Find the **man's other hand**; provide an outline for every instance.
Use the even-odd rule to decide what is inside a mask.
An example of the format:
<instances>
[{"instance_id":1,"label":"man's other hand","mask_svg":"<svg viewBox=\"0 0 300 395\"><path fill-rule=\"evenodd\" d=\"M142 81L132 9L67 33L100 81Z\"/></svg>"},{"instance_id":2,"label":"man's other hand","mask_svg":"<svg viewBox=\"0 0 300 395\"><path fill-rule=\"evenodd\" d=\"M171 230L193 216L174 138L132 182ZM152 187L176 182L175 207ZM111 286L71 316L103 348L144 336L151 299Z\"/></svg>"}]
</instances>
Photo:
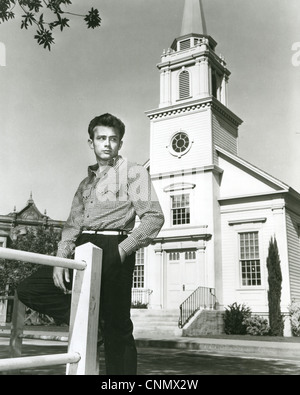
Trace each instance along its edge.
<instances>
[{"instance_id":1,"label":"man's other hand","mask_svg":"<svg viewBox=\"0 0 300 395\"><path fill-rule=\"evenodd\" d=\"M69 270L68 268L54 267L53 272L53 279L55 286L62 290L65 294L70 294L72 290L68 290L65 285L65 283L70 283L70 277Z\"/></svg>"},{"instance_id":2,"label":"man's other hand","mask_svg":"<svg viewBox=\"0 0 300 395\"><path fill-rule=\"evenodd\" d=\"M126 253L119 245L118 250L119 248L119 254L121 259L121 263L125 263L124 262L126 258Z\"/></svg>"}]
</instances>

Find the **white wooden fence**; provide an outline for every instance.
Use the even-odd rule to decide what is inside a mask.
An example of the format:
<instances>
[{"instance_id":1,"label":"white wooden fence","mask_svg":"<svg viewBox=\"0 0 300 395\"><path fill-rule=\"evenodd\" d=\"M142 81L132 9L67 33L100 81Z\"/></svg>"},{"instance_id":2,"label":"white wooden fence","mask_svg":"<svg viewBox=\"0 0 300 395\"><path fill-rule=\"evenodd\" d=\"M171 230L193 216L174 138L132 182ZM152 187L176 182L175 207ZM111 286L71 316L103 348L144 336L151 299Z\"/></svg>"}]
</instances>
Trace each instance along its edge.
<instances>
[{"instance_id":1,"label":"white wooden fence","mask_svg":"<svg viewBox=\"0 0 300 395\"><path fill-rule=\"evenodd\" d=\"M75 248L75 260L67 259L5 248L0 248L0 259L15 260L43 265L53 266L74 269L70 324L68 342L68 352L63 354L24 357L20 357L25 313L25 307L21 302L16 299L14 307L13 316L12 333L10 343L12 354L12 358L0 359L0 371L14 371L27 368L51 366L55 365L66 364L66 375L99 375L99 364L97 354L97 345L98 325L100 298L100 290L102 266L102 250L90 243Z\"/></svg>"}]
</instances>

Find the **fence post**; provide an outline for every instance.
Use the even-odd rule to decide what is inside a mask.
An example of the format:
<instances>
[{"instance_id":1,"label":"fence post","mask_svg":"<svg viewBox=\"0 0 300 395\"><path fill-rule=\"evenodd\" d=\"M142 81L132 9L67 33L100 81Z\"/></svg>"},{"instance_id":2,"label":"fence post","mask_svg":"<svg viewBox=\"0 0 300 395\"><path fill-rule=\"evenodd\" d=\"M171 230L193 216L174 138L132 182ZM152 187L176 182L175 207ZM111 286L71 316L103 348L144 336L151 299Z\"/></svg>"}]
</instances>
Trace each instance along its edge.
<instances>
[{"instance_id":1,"label":"fence post","mask_svg":"<svg viewBox=\"0 0 300 395\"><path fill-rule=\"evenodd\" d=\"M26 308L24 304L20 301L18 297L17 292L15 292L13 306L13 310L11 326L10 345L9 349L10 351L10 358L16 358L22 356L22 342L23 340L21 336L23 333L24 324ZM15 370L13 371L9 371L8 374L14 375L19 374L19 370Z\"/></svg>"},{"instance_id":2,"label":"fence post","mask_svg":"<svg viewBox=\"0 0 300 395\"><path fill-rule=\"evenodd\" d=\"M81 358L78 363L71 364L67 364L66 375L99 375L99 366L97 354L98 323L99 317L100 295L100 290L102 266L102 250L91 243L88 243L76 248L75 253L75 259L85 261L87 265L85 270L75 270L74 275L72 297L68 352L72 353L76 352L80 354Z\"/></svg>"},{"instance_id":3,"label":"fence post","mask_svg":"<svg viewBox=\"0 0 300 395\"><path fill-rule=\"evenodd\" d=\"M15 292L13 310L11 329L10 344L10 357L14 358L16 357L20 357L22 353L22 338L21 336L23 333L25 314L25 305L18 299L17 292Z\"/></svg>"}]
</instances>

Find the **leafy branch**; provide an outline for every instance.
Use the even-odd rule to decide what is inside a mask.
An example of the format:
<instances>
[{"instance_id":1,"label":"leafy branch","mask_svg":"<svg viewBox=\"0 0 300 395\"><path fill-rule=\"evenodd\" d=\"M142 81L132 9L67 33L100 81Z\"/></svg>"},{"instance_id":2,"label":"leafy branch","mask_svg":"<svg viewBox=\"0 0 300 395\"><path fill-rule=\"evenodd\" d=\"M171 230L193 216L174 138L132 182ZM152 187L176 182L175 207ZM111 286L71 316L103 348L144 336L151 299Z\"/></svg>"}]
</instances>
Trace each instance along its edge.
<instances>
[{"instance_id":1,"label":"leafy branch","mask_svg":"<svg viewBox=\"0 0 300 395\"><path fill-rule=\"evenodd\" d=\"M98 10L93 8L85 15L74 13L63 9L63 7L67 7L72 5L72 1L68 0L0 0L0 23L6 22L15 18L15 7L18 6L22 9L23 13L21 23L21 29L27 29L34 25L36 26L36 33L34 37L35 40L46 49L51 50L51 46L54 42L53 31L58 29L62 32L66 28L70 27L69 22L71 21L65 16L70 16L81 17L85 21L87 28L96 28L101 26L101 18ZM48 11L52 17L51 16L51 21L46 21L43 14Z\"/></svg>"}]
</instances>

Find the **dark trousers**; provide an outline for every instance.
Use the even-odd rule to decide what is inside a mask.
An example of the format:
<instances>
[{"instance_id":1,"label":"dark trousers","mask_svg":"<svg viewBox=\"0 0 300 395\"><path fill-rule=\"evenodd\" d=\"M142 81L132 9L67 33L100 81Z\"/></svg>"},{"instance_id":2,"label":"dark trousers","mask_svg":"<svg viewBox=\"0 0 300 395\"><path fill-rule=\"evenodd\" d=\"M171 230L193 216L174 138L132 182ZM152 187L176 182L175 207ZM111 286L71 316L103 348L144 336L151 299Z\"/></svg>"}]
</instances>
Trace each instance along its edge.
<instances>
[{"instance_id":1,"label":"dark trousers","mask_svg":"<svg viewBox=\"0 0 300 395\"><path fill-rule=\"evenodd\" d=\"M106 371L106 375L136 375L137 367L137 353L133 333L133 325L130 317L132 281L135 262L135 254L128 256L122 264L117 246L125 237L83 234L76 241L77 246L90 242L99 247L103 250L101 289L100 302L100 316L99 323L104 343ZM32 275L19 284L17 291L19 299L27 306L38 312L52 316L57 323L69 323L70 315L71 295L66 295L54 285L52 277L53 267L41 267Z\"/></svg>"}]
</instances>

